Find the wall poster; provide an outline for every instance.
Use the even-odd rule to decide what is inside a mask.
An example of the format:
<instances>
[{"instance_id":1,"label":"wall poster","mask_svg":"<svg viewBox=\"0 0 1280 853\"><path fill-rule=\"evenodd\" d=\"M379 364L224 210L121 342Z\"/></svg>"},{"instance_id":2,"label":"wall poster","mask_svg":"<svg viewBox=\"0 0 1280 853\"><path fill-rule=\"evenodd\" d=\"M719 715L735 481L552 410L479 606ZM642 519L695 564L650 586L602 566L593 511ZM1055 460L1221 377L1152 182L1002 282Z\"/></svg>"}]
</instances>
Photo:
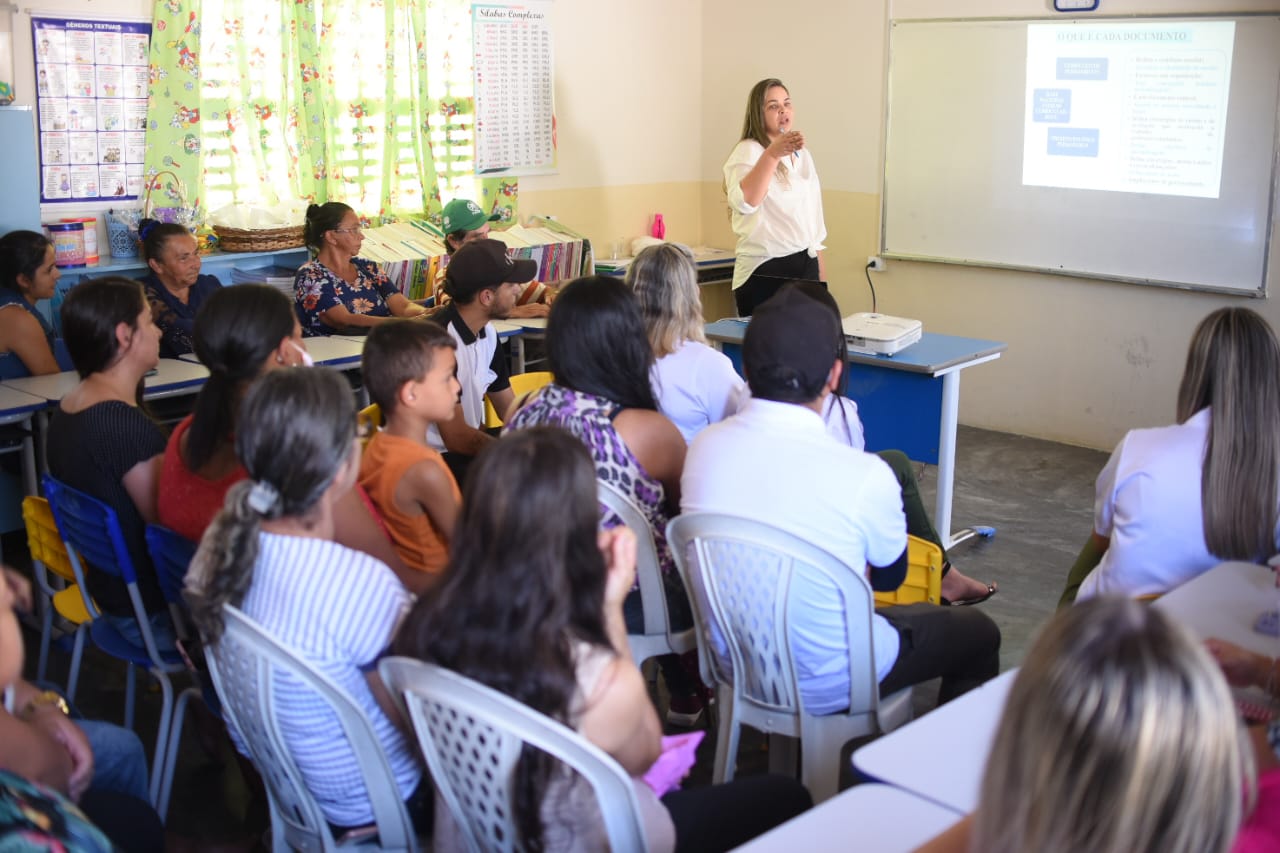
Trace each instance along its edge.
<instances>
[{"instance_id":1,"label":"wall poster","mask_svg":"<svg viewBox=\"0 0 1280 853\"><path fill-rule=\"evenodd\" d=\"M134 200L142 193L148 84L148 52L151 23L32 16L32 31L35 62L42 203Z\"/></svg>"},{"instance_id":2,"label":"wall poster","mask_svg":"<svg viewBox=\"0 0 1280 853\"><path fill-rule=\"evenodd\" d=\"M483 176L552 174L556 168L556 145L553 94L553 63L551 25L551 3L546 0L531 0L501 4L476 4L472 5L475 114L476 173Z\"/></svg>"}]
</instances>

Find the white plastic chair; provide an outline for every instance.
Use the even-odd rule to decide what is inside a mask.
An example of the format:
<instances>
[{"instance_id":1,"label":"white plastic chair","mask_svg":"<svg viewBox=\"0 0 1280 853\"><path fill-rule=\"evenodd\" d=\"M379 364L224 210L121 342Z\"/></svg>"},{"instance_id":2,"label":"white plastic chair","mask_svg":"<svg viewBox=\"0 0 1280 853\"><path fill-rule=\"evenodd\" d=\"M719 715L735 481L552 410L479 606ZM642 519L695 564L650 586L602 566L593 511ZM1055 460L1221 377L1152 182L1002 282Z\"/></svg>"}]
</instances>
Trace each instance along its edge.
<instances>
[{"instance_id":1,"label":"white plastic chair","mask_svg":"<svg viewBox=\"0 0 1280 853\"><path fill-rule=\"evenodd\" d=\"M666 532L693 605L703 680L715 686L720 716L714 776L717 783L733 778L741 725L746 724L764 732L801 739L802 780L817 804L838 793L841 748L854 737L890 731L911 719L911 688L880 698L872 644L873 595L863 573L813 545L779 529L747 519L712 513L689 513L673 519ZM789 589L796 574L827 579L844 599L851 696L847 712L815 717L804 710L791 643Z\"/></svg>"},{"instance_id":2,"label":"white plastic chair","mask_svg":"<svg viewBox=\"0 0 1280 853\"><path fill-rule=\"evenodd\" d=\"M273 850L329 851L357 848L416 851L419 845L388 759L372 726L357 703L339 685L313 668L235 606L223 605L225 630L218 642L206 648L206 659L228 723L238 733L264 780L269 795ZM285 673L303 682L334 710L356 757L375 818L376 848L369 833L340 842L335 840L324 813L307 788L275 716L276 675Z\"/></svg>"},{"instance_id":3,"label":"white plastic chair","mask_svg":"<svg viewBox=\"0 0 1280 853\"><path fill-rule=\"evenodd\" d=\"M612 485L598 480L598 501L614 513L635 533L637 541L637 575L644 619L644 632L640 634L628 634L628 641L634 662L639 665L650 658L669 653L685 653L696 647L696 633L693 627L677 632L672 632L666 595L652 530L643 513L632 500Z\"/></svg>"},{"instance_id":4,"label":"white plastic chair","mask_svg":"<svg viewBox=\"0 0 1280 853\"><path fill-rule=\"evenodd\" d=\"M446 803L472 853L522 850L514 817L513 785L516 767L525 743L554 757L577 773L595 794L612 853L640 853L648 849L638 803L630 778L615 760L574 731L498 691L440 667L405 657L388 657L380 662L379 673L398 702L404 702L441 798Z\"/></svg>"}]
</instances>

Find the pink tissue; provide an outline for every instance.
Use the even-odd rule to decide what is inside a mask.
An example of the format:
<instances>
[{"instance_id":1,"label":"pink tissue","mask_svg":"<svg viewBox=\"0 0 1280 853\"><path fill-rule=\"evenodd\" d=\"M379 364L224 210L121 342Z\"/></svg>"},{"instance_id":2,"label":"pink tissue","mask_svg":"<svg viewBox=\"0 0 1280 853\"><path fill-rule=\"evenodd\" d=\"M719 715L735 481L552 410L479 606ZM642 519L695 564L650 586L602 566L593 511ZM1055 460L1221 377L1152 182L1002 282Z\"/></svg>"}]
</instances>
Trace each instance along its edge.
<instances>
[{"instance_id":1,"label":"pink tissue","mask_svg":"<svg viewBox=\"0 0 1280 853\"><path fill-rule=\"evenodd\" d=\"M662 753L642 778L649 785L659 798L668 792L679 788L682 781L696 763L696 750L707 732L701 730L679 735L662 737Z\"/></svg>"}]
</instances>

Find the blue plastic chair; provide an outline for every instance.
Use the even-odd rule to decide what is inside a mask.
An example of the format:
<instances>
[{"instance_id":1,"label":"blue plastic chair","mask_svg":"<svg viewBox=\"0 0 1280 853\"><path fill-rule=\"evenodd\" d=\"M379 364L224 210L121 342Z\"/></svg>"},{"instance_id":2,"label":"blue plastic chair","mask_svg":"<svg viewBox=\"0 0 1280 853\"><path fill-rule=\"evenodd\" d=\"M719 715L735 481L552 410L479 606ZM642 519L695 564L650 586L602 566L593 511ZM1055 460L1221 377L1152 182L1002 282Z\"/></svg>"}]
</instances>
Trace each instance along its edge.
<instances>
[{"instance_id":1,"label":"blue plastic chair","mask_svg":"<svg viewBox=\"0 0 1280 853\"><path fill-rule=\"evenodd\" d=\"M127 663L125 726L133 728L136 678L136 668L142 668L155 678L162 690L162 711L156 737L150 786L150 800L164 820L169 791L161 789L172 730L180 731L188 690L177 706L176 726L174 722L175 701L170 675L186 672L185 664L176 652L162 654L156 647L138 586L137 573L126 545L117 514L112 507L45 474L43 481L44 489L91 619L89 636L102 651ZM100 613L90 596L86 581L85 562L125 583L144 643L142 648L126 640Z\"/></svg>"}]
</instances>

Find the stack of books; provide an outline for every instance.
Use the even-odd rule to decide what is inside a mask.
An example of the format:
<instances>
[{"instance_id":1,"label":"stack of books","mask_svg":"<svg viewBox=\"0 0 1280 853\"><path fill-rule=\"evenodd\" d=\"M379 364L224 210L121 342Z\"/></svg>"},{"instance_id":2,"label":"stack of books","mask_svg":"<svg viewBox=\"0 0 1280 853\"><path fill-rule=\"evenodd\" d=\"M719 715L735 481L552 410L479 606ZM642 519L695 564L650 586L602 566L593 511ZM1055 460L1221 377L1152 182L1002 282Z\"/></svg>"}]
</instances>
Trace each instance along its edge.
<instances>
[{"instance_id":1,"label":"stack of books","mask_svg":"<svg viewBox=\"0 0 1280 853\"><path fill-rule=\"evenodd\" d=\"M275 287L285 294L292 302L294 297L295 268L269 265L255 268L245 268L237 267L233 268L231 279L233 284L260 283Z\"/></svg>"}]
</instances>

